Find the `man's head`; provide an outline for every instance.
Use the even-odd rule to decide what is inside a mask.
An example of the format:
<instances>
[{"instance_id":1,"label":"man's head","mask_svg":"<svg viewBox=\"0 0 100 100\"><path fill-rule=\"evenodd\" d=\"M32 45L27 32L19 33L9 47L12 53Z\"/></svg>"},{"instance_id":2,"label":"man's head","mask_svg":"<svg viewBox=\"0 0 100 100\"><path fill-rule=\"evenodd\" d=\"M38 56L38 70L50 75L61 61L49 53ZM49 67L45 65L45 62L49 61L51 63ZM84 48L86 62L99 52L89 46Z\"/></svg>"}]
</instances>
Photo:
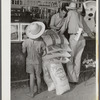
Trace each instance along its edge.
<instances>
[{"instance_id":1,"label":"man's head","mask_svg":"<svg viewBox=\"0 0 100 100\"><path fill-rule=\"evenodd\" d=\"M62 18L66 17L68 11L67 10L65 7L61 7L63 8L60 8L59 12L59 16Z\"/></svg>"},{"instance_id":2,"label":"man's head","mask_svg":"<svg viewBox=\"0 0 100 100\"><path fill-rule=\"evenodd\" d=\"M68 5L70 6L66 6L66 9L69 10L76 10L77 8L76 7L76 3L72 2Z\"/></svg>"}]
</instances>

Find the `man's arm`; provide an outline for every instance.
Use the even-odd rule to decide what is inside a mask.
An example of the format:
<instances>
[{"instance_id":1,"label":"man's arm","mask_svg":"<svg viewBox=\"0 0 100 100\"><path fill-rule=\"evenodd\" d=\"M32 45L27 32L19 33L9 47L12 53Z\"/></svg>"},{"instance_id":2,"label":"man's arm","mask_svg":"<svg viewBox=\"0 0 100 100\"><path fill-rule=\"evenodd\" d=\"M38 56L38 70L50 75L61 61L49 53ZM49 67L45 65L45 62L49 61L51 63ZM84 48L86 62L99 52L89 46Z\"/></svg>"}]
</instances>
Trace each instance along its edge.
<instances>
[{"instance_id":1,"label":"man's arm","mask_svg":"<svg viewBox=\"0 0 100 100\"><path fill-rule=\"evenodd\" d=\"M45 48L46 50L46 45L42 40L41 46L41 50L42 56L46 54Z\"/></svg>"},{"instance_id":2,"label":"man's arm","mask_svg":"<svg viewBox=\"0 0 100 100\"><path fill-rule=\"evenodd\" d=\"M59 32L61 34L63 34L67 28L68 27L69 17L66 17L65 21L62 27Z\"/></svg>"},{"instance_id":3,"label":"man's arm","mask_svg":"<svg viewBox=\"0 0 100 100\"><path fill-rule=\"evenodd\" d=\"M54 14L51 18L50 25L51 30L52 29L59 30L59 28L55 26L55 16Z\"/></svg>"}]
</instances>

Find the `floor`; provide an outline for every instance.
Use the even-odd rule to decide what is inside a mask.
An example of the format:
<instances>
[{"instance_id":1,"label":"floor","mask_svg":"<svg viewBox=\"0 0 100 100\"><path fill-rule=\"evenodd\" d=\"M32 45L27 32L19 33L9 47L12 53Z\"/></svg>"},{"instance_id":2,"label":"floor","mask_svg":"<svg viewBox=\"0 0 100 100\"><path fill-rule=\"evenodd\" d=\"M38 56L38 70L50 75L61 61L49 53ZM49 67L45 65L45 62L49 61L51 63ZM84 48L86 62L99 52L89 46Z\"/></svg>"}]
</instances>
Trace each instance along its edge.
<instances>
[{"instance_id":1,"label":"floor","mask_svg":"<svg viewBox=\"0 0 100 100\"><path fill-rule=\"evenodd\" d=\"M86 81L84 81L76 85L70 84L71 89L72 90L68 91L62 95L61 96L57 96L55 92L56 91L50 91L52 92L47 91L47 87L44 88L46 89L43 88L41 93L34 96L36 97L33 98L29 97L26 95L28 91L29 90L27 85L23 85L22 87L12 88L11 91L11 100L96 100L96 79L97 78L93 77L91 78Z\"/></svg>"}]
</instances>

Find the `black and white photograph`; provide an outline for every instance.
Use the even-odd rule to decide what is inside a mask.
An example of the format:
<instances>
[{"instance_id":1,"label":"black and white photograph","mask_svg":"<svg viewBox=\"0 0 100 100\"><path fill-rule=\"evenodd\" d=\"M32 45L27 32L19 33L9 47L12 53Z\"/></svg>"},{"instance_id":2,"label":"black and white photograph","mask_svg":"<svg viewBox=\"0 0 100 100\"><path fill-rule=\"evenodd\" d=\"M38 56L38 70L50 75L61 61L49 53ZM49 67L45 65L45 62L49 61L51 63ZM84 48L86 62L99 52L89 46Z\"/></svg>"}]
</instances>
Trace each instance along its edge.
<instances>
[{"instance_id":1,"label":"black and white photograph","mask_svg":"<svg viewBox=\"0 0 100 100\"><path fill-rule=\"evenodd\" d=\"M8 24L10 29L9 29L8 33L10 33L10 42L2 42L9 45L6 46L2 45L10 50L3 49L10 53L4 53L8 54L9 58L5 57L3 62L4 62L5 66L3 66L3 75L6 74L3 78L3 82L2 86L5 88L8 88L9 96L10 97L8 100L98 100L98 86L99 82L98 67L98 27L98 0L8 0L10 1L9 5L11 5L9 8L9 17L8 19L10 23ZM6 97L3 96L3 100L7 100L7 95ZM5 61L8 60L8 65ZM6 79L5 81L5 77L9 77ZM6 84L6 87L3 86ZM5 20L6 23L6 17Z\"/></svg>"}]
</instances>

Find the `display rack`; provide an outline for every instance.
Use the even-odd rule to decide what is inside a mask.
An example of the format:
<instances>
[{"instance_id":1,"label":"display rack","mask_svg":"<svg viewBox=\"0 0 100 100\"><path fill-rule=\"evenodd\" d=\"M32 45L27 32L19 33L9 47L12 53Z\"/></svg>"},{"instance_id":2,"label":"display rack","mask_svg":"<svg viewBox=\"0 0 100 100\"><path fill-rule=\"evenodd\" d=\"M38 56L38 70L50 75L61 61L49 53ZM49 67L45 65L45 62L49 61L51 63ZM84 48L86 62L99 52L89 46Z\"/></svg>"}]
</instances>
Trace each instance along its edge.
<instances>
[{"instance_id":1,"label":"display rack","mask_svg":"<svg viewBox=\"0 0 100 100\"><path fill-rule=\"evenodd\" d=\"M11 2L12 8L16 7L20 6L18 7L23 6L36 6L40 7L38 6L43 7L58 7L58 0L11 0Z\"/></svg>"},{"instance_id":2,"label":"display rack","mask_svg":"<svg viewBox=\"0 0 100 100\"><path fill-rule=\"evenodd\" d=\"M42 21L46 23L47 25L49 22L50 17L58 11L59 5L58 0L11 0L11 7L12 11L11 9L12 22L17 22L15 21L20 22L25 22L27 21L22 19L24 18L24 19L26 18L27 10L29 11L28 14L28 16L31 17L27 19L31 19L33 20L27 22L30 22L36 20Z\"/></svg>"}]
</instances>

